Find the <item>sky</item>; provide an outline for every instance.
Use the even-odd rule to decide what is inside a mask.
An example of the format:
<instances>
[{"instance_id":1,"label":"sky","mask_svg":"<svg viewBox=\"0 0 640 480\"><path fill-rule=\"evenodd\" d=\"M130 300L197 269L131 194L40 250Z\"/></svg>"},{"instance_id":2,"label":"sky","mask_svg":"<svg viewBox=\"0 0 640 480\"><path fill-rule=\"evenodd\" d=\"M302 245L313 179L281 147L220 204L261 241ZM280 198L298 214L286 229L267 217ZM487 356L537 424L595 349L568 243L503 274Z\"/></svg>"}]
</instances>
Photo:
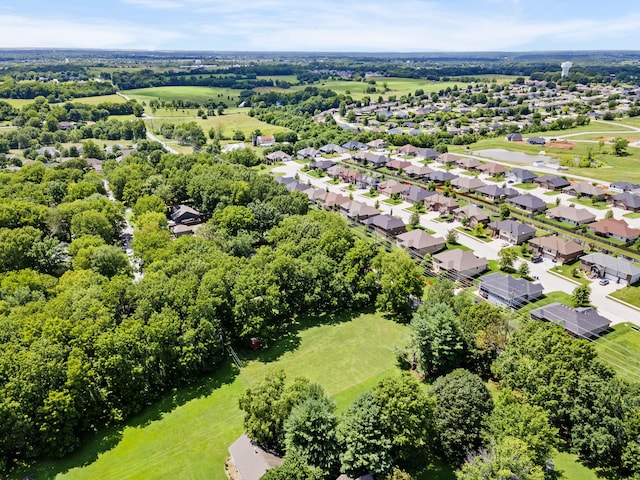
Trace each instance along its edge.
<instances>
[{"instance_id":1,"label":"sky","mask_svg":"<svg viewBox=\"0 0 640 480\"><path fill-rule=\"evenodd\" d=\"M0 2L0 48L70 48L231 51L403 52L586 50L640 50L640 2L615 0L601 1L583 0L252 0L23 0Z\"/></svg>"}]
</instances>

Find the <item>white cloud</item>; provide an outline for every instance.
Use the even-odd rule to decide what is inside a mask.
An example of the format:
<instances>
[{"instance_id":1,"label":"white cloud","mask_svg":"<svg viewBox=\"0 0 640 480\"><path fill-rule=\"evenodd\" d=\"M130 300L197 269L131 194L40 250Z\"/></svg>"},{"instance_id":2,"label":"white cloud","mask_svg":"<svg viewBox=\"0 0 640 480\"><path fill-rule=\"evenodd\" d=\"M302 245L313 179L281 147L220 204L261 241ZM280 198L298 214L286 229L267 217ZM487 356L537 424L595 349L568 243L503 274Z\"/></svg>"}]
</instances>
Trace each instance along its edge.
<instances>
[{"instance_id":1,"label":"white cloud","mask_svg":"<svg viewBox=\"0 0 640 480\"><path fill-rule=\"evenodd\" d=\"M166 47L167 43L183 37L183 35L165 29L126 24L121 21L106 18L101 20L65 19L59 19L53 18L47 19L13 15L0 15L0 44L4 48L120 48L153 49L161 47Z\"/></svg>"},{"instance_id":2,"label":"white cloud","mask_svg":"<svg viewBox=\"0 0 640 480\"><path fill-rule=\"evenodd\" d=\"M163 10L168 9L177 9L182 7L184 5L181 2L172 0L123 0L125 4L138 5L144 7Z\"/></svg>"}]
</instances>

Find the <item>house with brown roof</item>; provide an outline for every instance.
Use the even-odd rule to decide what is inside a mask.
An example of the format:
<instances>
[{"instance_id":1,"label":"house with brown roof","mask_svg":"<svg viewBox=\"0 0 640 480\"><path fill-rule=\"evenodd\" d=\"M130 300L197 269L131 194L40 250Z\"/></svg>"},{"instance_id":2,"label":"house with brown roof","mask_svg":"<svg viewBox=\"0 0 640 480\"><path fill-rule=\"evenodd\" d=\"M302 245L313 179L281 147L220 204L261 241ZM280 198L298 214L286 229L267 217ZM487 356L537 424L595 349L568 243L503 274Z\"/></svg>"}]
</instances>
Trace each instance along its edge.
<instances>
[{"instance_id":1,"label":"house with brown roof","mask_svg":"<svg viewBox=\"0 0 640 480\"><path fill-rule=\"evenodd\" d=\"M257 136L256 141L257 146L266 147L274 146L275 144L275 137L272 135L264 135L262 136Z\"/></svg>"},{"instance_id":2,"label":"house with brown roof","mask_svg":"<svg viewBox=\"0 0 640 480\"><path fill-rule=\"evenodd\" d=\"M273 152L270 153L265 156L265 158L268 164L272 164L278 162L284 162L291 161L292 157L286 153L280 150L279 151Z\"/></svg>"},{"instance_id":3,"label":"house with brown roof","mask_svg":"<svg viewBox=\"0 0 640 480\"><path fill-rule=\"evenodd\" d=\"M562 189L563 193L574 196L580 197L585 196L593 198L594 196L598 201L605 199L605 192L600 186L595 186L588 182L577 182L573 184Z\"/></svg>"},{"instance_id":4,"label":"house with brown roof","mask_svg":"<svg viewBox=\"0 0 640 480\"><path fill-rule=\"evenodd\" d=\"M404 172L411 177L416 178L422 178L434 172L434 170L426 166L420 165L410 165L404 169Z\"/></svg>"},{"instance_id":5,"label":"house with brown roof","mask_svg":"<svg viewBox=\"0 0 640 480\"><path fill-rule=\"evenodd\" d=\"M412 165L411 162L395 159L397 160L392 160L388 162L387 161L386 168L393 170L397 170L404 169Z\"/></svg>"},{"instance_id":6,"label":"house with brown roof","mask_svg":"<svg viewBox=\"0 0 640 480\"><path fill-rule=\"evenodd\" d=\"M491 162L487 162L476 167L476 169L488 175L493 176L503 174L507 171L507 168L503 165Z\"/></svg>"},{"instance_id":7,"label":"house with brown roof","mask_svg":"<svg viewBox=\"0 0 640 480\"><path fill-rule=\"evenodd\" d=\"M581 225L594 222L596 218L595 214L591 213L589 210L567 206L560 205L547 211L546 215L550 218L561 222L565 222L574 225Z\"/></svg>"},{"instance_id":8,"label":"house with brown roof","mask_svg":"<svg viewBox=\"0 0 640 480\"><path fill-rule=\"evenodd\" d=\"M450 153L444 153L437 157L436 160L439 163L444 165L447 164L457 164L457 162L461 159L458 156Z\"/></svg>"},{"instance_id":9,"label":"house with brown roof","mask_svg":"<svg viewBox=\"0 0 640 480\"><path fill-rule=\"evenodd\" d=\"M409 188L409 185L392 179L380 183L378 187L378 191L379 193L390 197L395 194L400 194L404 191Z\"/></svg>"},{"instance_id":10,"label":"house with brown roof","mask_svg":"<svg viewBox=\"0 0 640 480\"><path fill-rule=\"evenodd\" d=\"M354 219L365 220L372 217L381 214L378 210L373 207L361 202L354 201L350 201L340 205L341 212L349 218Z\"/></svg>"},{"instance_id":11,"label":"house with brown roof","mask_svg":"<svg viewBox=\"0 0 640 480\"><path fill-rule=\"evenodd\" d=\"M493 236L511 243L518 245L534 237L535 235L535 229L525 224L520 223L509 219L499 221L488 223L488 230Z\"/></svg>"},{"instance_id":12,"label":"house with brown roof","mask_svg":"<svg viewBox=\"0 0 640 480\"><path fill-rule=\"evenodd\" d=\"M613 238L624 241L628 243L634 241L640 237L640 229L630 227L625 221L620 219L609 218L607 219L603 219L588 225L589 230L596 234L608 238Z\"/></svg>"},{"instance_id":13,"label":"house with brown roof","mask_svg":"<svg viewBox=\"0 0 640 480\"><path fill-rule=\"evenodd\" d=\"M451 214L455 209L459 207L459 203L454 199L450 197L447 197L439 193L427 197L424 201L425 208L429 211L437 211L443 214Z\"/></svg>"},{"instance_id":14,"label":"house with brown roof","mask_svg":"<svg viewBox=\"0 0 640 480\"><path fill-rule=\"evenodd\" d=\"M352 202L351 201L348 196L343 195L333 192L326 192L326 194L319 202L327 209L334 210L342 205Z\"/></svg>"},{"instance_id":15,"label":"house with brown roof","mask_svg":"<svg viewBox=\"0 0 640 480\"><path fill-rule=\"evenodd\" d=\"M489 215L481 208L473 205L472 204L468 204L453 211L454 218L458 221L462 222L464 218L468 219L470 228L475 228L479 224L485 225L489 223L490 219Z\"/></svg>"},{"instance_id":16,"label":"house with brown roof","mask_svg":"<svg viewBox=\"0 0 640 480\"><path fill-rule=\"evenodd\" d=\"M584 254L583 247L574 241L561 238L557 236L546 236L542 237L531 238L528 242L534 249L535 253L549 259L554 260L559 264L571 263L579 258Z\"/></svg>"},{"instance_id":17,"label":"house with brown roof","mask_svg":"<svg viewBox=\"0 0 640 480\"><path fill-rule=\"evenodd\" d=\"M359 172L348 170L344 170L340 172L339 177L341 181L345 183L349 183L355 185L359 180L362 176L363 175Z\"/></svg>"},{"instance_id":18,"label":"house with brown roof","mask_svg":"<svg viewBox=\"0 0 640 480\"><path fill-rule=\"evenodd\" d=\"M396 239L399 246L413 251L422 256L438 252L447 247L444 238L431 235L420 229L415 229L411 231L397 235Z\"/></svg>"},{"instance_id":19,"label":"house with brown roof","mask_svg":"<svg viewBox=\"0 0 640 480\"><path fill-rule=\"evenodd\" d=\"M386 146L386 142L382 139L376 139L371 141L366 144L369 148L372 148L378 150L383 150Z\"/></svg>"},{"instance_id":20,"label":"house with brown roof","mask_svg":"<svg viewBox=\"0 0 640 480\"><path fill-rule=\"evenodd\" d=\"M462 169L469 170L475 170L483 164L478 160L474 158L466 157L461 157L456 162L456 166Z\"/></svg>"},{"instance_id":21,"label":"house with brown roof","mask_svg":"<svg viewBox=\"0 0 640 480\"><path fill-rule=\"evenodd\" d=\"M417 155L418 148L410 144L406 144L403 146L398 148L398 153L402 155L413 156Z\"/></svg>"},{"instance_id":22,"label":"house with brown roof","mask_svg":"<svg viewBox=\"0 0 640 480\"><path fill-rule=\"evenodd\" d=\"M451 180L451 185L457 189L466 192L473 192L479 188L486 186L486 185L481 179L476 178L463 175Z\"/></svg>"},{"instance_id":23,"label":"house with brown roof","mask_svg":"<svg viewBox=\"0 0 640 480\"><path fill-rule=\"evenodd\" d=\"M433 255L433 267L435 273L449 273L453 278L461 280L467 280L482 273L487 269L488 263L487 259L483 257L477 257L472 251L464 251L460 249L454 249Z\"/></svg>"}]
</instances>

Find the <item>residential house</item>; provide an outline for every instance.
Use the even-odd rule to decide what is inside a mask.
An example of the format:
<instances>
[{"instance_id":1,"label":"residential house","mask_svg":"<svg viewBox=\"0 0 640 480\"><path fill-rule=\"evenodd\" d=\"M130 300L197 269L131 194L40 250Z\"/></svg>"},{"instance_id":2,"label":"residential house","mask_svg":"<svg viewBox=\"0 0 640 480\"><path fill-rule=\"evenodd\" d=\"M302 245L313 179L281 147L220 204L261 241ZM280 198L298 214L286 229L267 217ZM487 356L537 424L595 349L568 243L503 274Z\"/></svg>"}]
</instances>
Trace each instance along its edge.
<instances>
[{"instance_id":1,"label":"residential house","mask_svg":"<svg viewBox=\"0 0 640 480\"><path fill-rule=\"evenodd\" d=\"M413 178L422 178L434 172L431 168L421 165L410 165L404 169L404 173L408 175Z\"/></svg>"},{"instance_id":2,"label":"residential house","mask_svg":"<svg viewBox=\"0 0 640 480\"><path fill-rule=\"evenodd\" d=\"M508 169L503 165L491 162L487 162L476 167L476 169L488 175L493 176L499 175L505 173Z\"/></svg>"},{"instance_id":3,"label":"residential house","mask_svg":"<svg viewBox=\"0 0 640 480\"><path fill-rule=\"evenodd\" d=\"M338 165L334 165L326 170L327 175L334 179L341 178L341 175L346 169Z\"/></svg>"},{"instance_id":4,"label":"residential house","mask_svg":"<svg viewBox=\"0 0 640 480\"><path fill-rule=\"evenodd\" d=\"M176 224L191 225L198 224L202 222L202 216L200 212L193 208L183 204L179 204L181 205L174 206L170 215L172 221Z\"/></svg>"},{"instance_id":5,"label":"residential house","mask_svg":"<svg viewBox=\"0 0 640 480\"><path fill-rule=\"evenodd\" d=\"M479 295L496 305L516 309L520 308L526 304L540 298L543 292L543 287L541 284L532 282L522 278L515 278L509 275L498 273L493 273L481 278L479 285Z\"/></svg>"},{"instance_id":6,"label":"residential house","mask_svg":"<svg viewBox=\"0 0 640 480\"><path fill-rule=\"evenodd\" d=\"M318 170L326 172L328 169L336 165L336 162L335 162L331 160L316 160L318 161L314 161L309 164L309 168L313 170Z\"/></svg>"},{"instance_id":7,"label":"residential house","mask_svg":"<svg viewBox=\"0 0 640 480\"><path fill-rule=\"evenodd\" d=\"M415 229L411 231L397 235L396 239L399 246L413 251L421 256L438 252L446 248L446 243L443 238L427 234L426 232L420 229Z\"/></svg>"},{"instance_id":8,"label":"residential house","mask_svg":"<svg viewBox=\"0 0 640 480\"><path fill-rule=\"evenodd\" d=\"M506 172L506 177L509 182L521 184L519 183L530 183L534 181L537 175L528 170L520 168L517 168Z\"/></svg>"},{"instance_id":9,"label":"residential house","mask_svg":"<svg viewBox=\"0 0 640 480\"><path fill-rule=\"evenodd\" d=\"M558 302L555 302L531 311L530 314L532 319L557 323L573 336L579 338L592 338L598 336L609 328L611 321L599 314L594 308L590 307L572 308Z\"/></svg>"},{"instance_id":10,"label":"residential house","mask_svg":"<svg viewBox=\"0 0 640 480\"><path fill-rule=\"evenodd\" d=\"M541 176L534 179L534 183L539 184L540 186L549 190L561 190L566 187L570 186L570 182L564 178L559 176L551 175L544 175L546 176Z\"/></svg>"},{"instance_id":11,"label":"residential house","mask_svg":"<svg viewBox=\"0 0 640 480\"><path fill-rule=\"evenodd\" d=\"M573 184L562 189L563 193L570 195L579 197L586 196L591 198L595 197L599 202L605 198L605 191L600 187L592 184L588 182L577 182Z\"/></svg>"},{"instance_id":12,"label":"residential house","mask_svg":"<svg viewBox=\"0 0 640 480\"><path fill-rule=\"evenodd\" d=\"M272 164L278 162L284 162L291 161L292 157L286 153L280 150L279 151L273 152L270 153L265 156L265 158L268 164Z\"/></svg>"},{"instance_id":13,"label":"residential house","mask_svg":"<svg viewBox=\"0 0 640 480\"><path fill-rule=\"evenodd\" d=\"M492 222L488 224L488 228L492 235L498 238L509 242L518 245L534 237L535 235L535 229L527 225L508 219L500 221Z\"/></svg>"},{"instance_id":14,"label":"residential house","mask_svg":"<svg viewBox=\"0 0 640 480\"><path fill-rule=\"evenodd\" d=\"M454 199L450 197L447 197L439 193L435 193L434 195L431 195L424 200L425 208L429 211L438 211L441 215L450 214L457 208L459 208L459 203Z\"/></svg>"},{"instance_id":15,"label":"residential house","mask_svg":"<svg viewBox=\"0 0 640 480\"><path fill-rule=\"evenodd\" d=\"M367 147L372 148L378 150L383 150L386 146L386 142L382 139L377 139L366 143Z\"/></svg>"},{"instance_id":16,"label":"residential house","mask_svg":"<svg viewBox=\"0 0 640 480\"><path fill-rule=\"evenodd\" d=\"M435 273L447 273L452 279L463 280L467 280L482 273L487 269L488 263L487 259L483 257L478 257L471 251L467 251L459 249L454 249L433 255L433 268Z\"/></svg>"},{"instance_id":17,"label":"residential house","mask_svg":"<svg viewBox=\"0 0 640 480\"><path fill-rule=\"evenodd\" d=\"M516 197L511 198L508 202L512 205L518 208L526 211L532 213L540 213L544 212L547 208L546 202L538 197L531 194L524 194Z\"/></svg>"},{"instance_id":18,"label":"residential house","mask_svg":"<svg viewBox=\"0 0 640 480\"><path fill-rule=\"evenodd\" d=\"M264 135L262 136L257 136L256 141L257 146L266 147L270 147L275 145L275 137L272 135Z\"/></svg>"},{"instance_id":19,"label":"residential house","mask_svg":"<svg viewBox=\"0 0 640 480\"><path fill-rule=\"evenodd\" d=\"M628 285L634 284L640 280L640 269L633 263L620 257L615 257L598 252L581 257L581 269L594 275L598 278L604 278Z\"/></svg>"},{"instance_id":20,"label":"residential house","mask_svg":"<svg viewBox=\"0 0 640 480\"><path fill-rule=\"evenodd\" d=\"M411 156L415 156L417 155L418 147L416 147L410 144L406 144L403 146L398 148L398 154L403 155Z\"/></svg>"},{"instance_id":21,"label":"residential house","mask_svg":"<svg viewBox=\"0 0 640 480\"><path fill-rule=\"evenodd\" d=\"M618 181L610 184L609 186L609 190L614 193L633 192L640 191L640 184L634 184L624 181Z\"/></svg>"},{"instance_id":22,"label":"residential house","mask_svg":"<svg viewBox=\"0 0 640 480\"><path fill-rule=\"evenodd\" d=\"M362 176L360 172L344 169L339 175L340 180L345 183L350 183L348 184L356 185L359 181Z\"/></svg>"},{"instance_id":23,"label":"residential house","mask_svg":"<svg viewBox=\"0 0 640 480\"><path fill-rule=\"evenodd\" d=\"M344 154L346 151L346 149L338 145L334 144L327 144L319 148L319 151L323 153L324 154Z\"/></svg>"},{"instance_id":24,"label":"residential house","mask_svg":"<svg viewBox=\"0 0 640 480\"><path fill-rule=\"evenodd\" d=\"M399 195L409 187L409 185L392 179L381 182L378 187L378 193L391 197L395 194Z\"/></svg>"},{"instance_id":25,"label":"residential house","mask_svg":"<svg viewBox=\"0 0 640 480\"><path fill-rule=\"evenodd\" d=\"M340 208L341 206L351 202L351 199L347 196L343 195L333 192L326 192L326 194L320 201L326 209L333 210Z\"/></svg>"},{"instance_id":26,"label":"residential house","mask_svg":"<svg viewBox=\"0 0 640 480\"><path fill-rule=\"evenodd\" d=\"M312 147L307 147L297 152L297 157L300 159L309 159L321 157L321 152L320 152Z\"/></svg>"},{"instance_id":27,"label":"residential house","mask_svg":"<svg viewBox=\"0 0 640 480\"><path fill-rule=\"evenodd\" d=\"M456 164L459 168L467 170L476 170L483 164L475 158L466 157L462 157L457 160Z\"/></svg>"},{"instance_id":28,"label":"residential house","mask_svg":"<svg viewBox=\"0 0 640 480\"><path fill-rule=\"evenodd\" d=\"M406 226L402 220L387 214L381 214L368 218L363 221L370 229L384 236L394 236L406 232Z\"/></svg>"},{"instance_id":29,"label":"residential house","mask_svg":"<svg viewBox=\"0 0 640 480\"><path fill-rule=\"evenodd\" d=\"M372 217L381 214L378 210L373 207L361 202L353 201L340 205L340 211L344 214L349 218L358 220L362 221Z\"/></svg>"},{"instance_id":30,"label":"residential house","mask_svg":"<svg viewBox=\"0 0 640 480\"><path fill-rule=\"evenodd\" d=\"M398 170L402 169L404 172L404 169L412 165L411 162L400 160L392 160L386 163L386 168L393 170Z\"/></svg>"},{"instance_id":31,"label":"residential house","mask_svg":"<svg viewBox=\"0 0 640 480\"><path fill-rule=\"evenodd\" d=\"M174 237L178 238L185 235L193 235L202 224L188 224L190 225L183 224L172 224L170 223L169 227Z\"/></svg>"},{"instance_id":32,"label":"residential house","mask_svg":"<svg viewBox=\"0 0 640 480\"><path fill-rule=\"evenodd\" d=\"M519 142L523 141L523 138L521 133L511 133L506 135L506 140L510 142Z\"/></svg>"},{"instance_id":33,"label":"residential house","mask_svg":"<svg viewBox=\"0 0 640 480\"><path fill-rule=\"evenodd\" d=\"M532 238L527 242L534 248L536 254L561 264L571 263L577 260L584 254L583 247L577 243L571 240L564 239L558 236L547 236Z\"/></svg>"},{"instance_id":34,"label":"residential house","mask_svg":"<svg viewBox=\"0 0 640 480\"><path fill-rule=\"evenodd\" d=\"M621 240L628 243L636 240L640 235L640 229L630 227L624 220L612 218L603 219L588 225L589 230L600 236Z\"/></svg>"},{"instance_id":35,"label":"residential house","mask_svg":"<svg viewBox=\"0 0 640 480\"><path fill-rule=\"evenodd\" d=\"M531 137L526 140L526 142L532 145L544 145L546 144L546 140L542 137L536 136L535 137Z\"/></svg>"},{"instance_id":36,"label":"residential house","mask_svg":"<svg viewBox=\"0 0 640 480\"><path fill-rule=\"evenodd\" d=\"M372 189L377 190L380 184L380 179L376 177L370 176L362 176L358 182L358 187L361 189Z\"/></svg>"},{"instance_id":37,"label":"residential house","mask_svg":"<svg viewBox=\"0 0 640 480\"><path fill-rule=\"evenodd\" d=\"M548 210L546 215L550 218L561 222L565 222L574 225L581 225L590 223L595 221L596 216L588 210L574 207L560 205L549 210Z\"/></svg>"},{"instance_id":38,"label":"residential house","mask_svg":"<svg viewBox=\"0 0 640 480\"><path fill-rule=\"evenodd\" d=\"M640 210L640 196L628 192L624 192L616 195L612 197L613 206L622 208L626 210L636 212Z\"/></svg>"},{"instance_id":39,"label":"residential house","mask_svg":"<svg viewBox=\"0 0 640 480\"><path fill-rule=\"evenodd\" d=\"M416 152L416 156L422 158L433 160L435 160L440 154L439 152L434 149L430 148L418 148Z\"/></svg>"},{"instance_id":40,"label":"residential house","mask_svg":"<svg viewBox=\"0 0 640 480\"><path fill-rule=\"evenodd\" d=\"M461 222L463 221L463 218L467 218L469 222L468 225L471 228L475 228L479 223L484 225L488 224L490 219L488 214L481 208L478 207L471 204L469 204L454 210L453 214L455 219Z\"/></svg>"},{"instance_id":41,"label":"residential house","mask_svg":"<svg viewBox=\"0 0 640 480\"><path fill-rule=\"evenodd\" d=\"M487 186L484 182L478 178L465 176L460 176L451 180L451 185L457 189L466 192L473 192L482 187Z\"/></svg>"},{"instance_id":42,"label":"residential house","mask_svg":"<svg viewBox=\"0 0 640 480\"><path fill-rule=\"evenodd\" d=\"M448 164L455 165L460 159L460 157L450 153L446 153L439 155L436 159L437 162L444 165Z\"/></svg>"},{"instance_id":43,"label":"residential house","mask_svg":"<svg viewBox=\"0 0 640 480\"><path fill-rule=\"evenodd\" d=\"M459 176L453 174L449 172L439 170L429 174L424 178L439 184L443 184L448 181L451 181Z\"/></svg>"},{"instance_id":44,"label":"residential house","mask_svg":"<svg viewBox=\"0 0 640 480\"><path fill-rule=\"evenodd\" d=\"M342 145L343 148L349 151L363 150L367 150L367 145L361 142L357 141L351 141Z\"/></svg>"},{"instance_id":45,"label":"residential house","mask_svg":"<svg viewBox=\"0 0 640 480\"><path fill-rule=\"evenodd\" d=\"M435 192L431 192L425 189L418 186L412 185L400 193L400 197L405 201L411 204L419 203L423 203L426 198L430 196L435 194Z\"/></svg>"},{"instance_id":46,"label":"residential house","mask_svg":"<svg viewBox=\"0 0 640 480\"><path fill-rule=\"evenodd\" d=\"M503 200L507 198L512 198L519 195L519 193L517 190L510 188L502 188L494 184L490 184L483 187L477 188L475 192L493 202L497 202Z\"/></svg>"}]
</instances>

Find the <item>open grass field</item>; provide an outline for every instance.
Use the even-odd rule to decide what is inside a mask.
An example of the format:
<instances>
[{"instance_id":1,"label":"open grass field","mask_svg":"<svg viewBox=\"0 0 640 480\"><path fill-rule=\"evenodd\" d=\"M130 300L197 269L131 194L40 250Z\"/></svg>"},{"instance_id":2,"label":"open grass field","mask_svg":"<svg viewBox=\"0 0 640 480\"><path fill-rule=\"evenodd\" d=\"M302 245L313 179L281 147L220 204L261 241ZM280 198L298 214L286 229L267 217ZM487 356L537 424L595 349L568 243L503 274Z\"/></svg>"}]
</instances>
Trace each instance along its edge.
<instances>
[{"instance_id":1,"label":"open grass field","mask_svg":"<svg viewBox=\"0 0 640 480\"><path fill-rule=\"evenodd\" d=\"M633 382L640 382L640 331L633 329L633 324L629 323L622 323L612 327L612 331L594 341L594 345L601 359L607 364L612 367L621 378Z\"/></svg>"},{"instance_id":2,"label":"open grass field","mask_svg":"<svg viewBox=\"0 0 640 480\"><path fill-rule=\"evenodd\" d=\"M603 163L604 167L594 168L585 168L571 167L561 173L565 175L578 175L608 182L624 179L630 182L640 182L640 148L628 147L628 155L619 157L609 153L610 147L605 145L602 153L597 155L597 159ZM585 157L590 148L593 154L598 154L598 144L578 142L572 150L563 150L537 146L519 142L509 142L501 137L481 140L469 146L469 151L466 147L458 146L452 146L448 149L452 152L461 152L495 148L523 152L531 154L538 154L543 150L546 155L559 159L565 159L571 161L575 158Z\"/></svg>"},{"instance_id":3,"label":"open grass field","mask_svg":"<svg viewBox=\"0 0 640 480\"><path fill-rule=\"evenodd\" d=\"M212 128L221 128L224 136L231 138L234 131L240 131L244 133L246 137L250 139L250 134L256 130L260 130L263 135L271 135L280 132L289 131L284 127L271 125L261 121L244 113L235 113L219 116L212 116L205 119L198 117L181 116L171 117L161 117L145 120L151 131L159 131L160 126L166 123L179 124L194 121L203 128L205 134Z\"/></svg>"},{"instance_id":4,"label":"open grass field","mask_svg":"<svg viewBox=\"0 0 640 480\"><path fill-rule=\"evenodd\" d=\"M111 95L85 97L74 98L69 101L77 103L82 103L92 105L98 104L103 102L118 103L123 103L127 101L120 96L115 94ZM0 101L4 101L8 103L16 108L20 108L28 104L33 103L34 99L1 99L0 97Z\"/></svg>"},{"instance_id":5,"label":"open grass field","mask_svg":"<svg viewBox=\"0 0 640 480\"><path fill-rule=\"evenodd\" d=\"M559 479L574 480L596 480L601 478L596 472L579 463L577 455L565 452L558 452L553 458L554 466Z\"/></svg>"},{"instance_id":6,"label":"open grass field","mask_svg":"<svg viewBox=\"0 0 640 480\"><path fill-rule=\"evenodd\" d=\"M131 90L126 90L121 92L128 97L135 99L139 102L144 102L149 103L150 100L155 99L167 101L176 100L189 100L197 102L203 102L212 99L218 102L222 101L229 106L236 106L239 102L239 90L235 90L226 88L191 86L168 86L166 87L155 87Z\"/></svg>"},{"instance_id":7,"label":"open grass field","mask_svg":"<svg viewBox=\"0 0 640 480\"><path fill-rule=\"evenodd\" d=\"M303 325L300 330L285 337L267 351L245 352L246 367L240 371L228 365L211 378L197 385L174 392L122 429L109 431L104 435L85 441L80 452L66 460L42 465L37 470L28 472L40 480L53 478L105 480L186 478L193 479L226 479L223 467L228 454L227 448L243 431L242 414L237 405L237 398L247 388L263 379L269 373L283 368L289 377L304 376L322 385L328 394L335 399L341 411L360 393L369 389L384 376L397 373L393 346L403 347L408 340L408 328L374 314L362 314L328 319L317 325ZM25 472L13 478L24 478ZM453 478L449 475L441 479Z\"/></svg>"}]
</instances>

